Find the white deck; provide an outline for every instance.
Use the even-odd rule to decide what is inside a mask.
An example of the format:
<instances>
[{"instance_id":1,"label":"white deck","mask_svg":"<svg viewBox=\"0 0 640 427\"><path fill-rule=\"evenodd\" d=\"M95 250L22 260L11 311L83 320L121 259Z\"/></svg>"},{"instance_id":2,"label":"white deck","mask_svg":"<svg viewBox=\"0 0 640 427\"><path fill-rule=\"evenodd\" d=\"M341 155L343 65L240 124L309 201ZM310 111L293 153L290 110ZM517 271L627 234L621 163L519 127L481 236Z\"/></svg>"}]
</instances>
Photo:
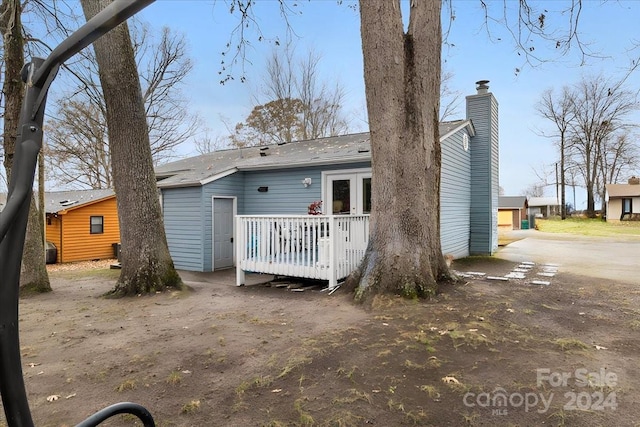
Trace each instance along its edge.
<instances>
[{"instance_id":1,"label":"white deck","mask_svg":"<svg viewBox=\"0 0 640 427\"><path fill-rule=\"evenodd\" d=\"M299 215L301 216L236 216L237 253L236 257L237 285L244 285L244 272L250 272L324 280L328 280L330 289L337 286L339 280L346 278L358 265L363 257L367 246L369 233L369 215L319 216Z\"/></svg>"}]
</instances>

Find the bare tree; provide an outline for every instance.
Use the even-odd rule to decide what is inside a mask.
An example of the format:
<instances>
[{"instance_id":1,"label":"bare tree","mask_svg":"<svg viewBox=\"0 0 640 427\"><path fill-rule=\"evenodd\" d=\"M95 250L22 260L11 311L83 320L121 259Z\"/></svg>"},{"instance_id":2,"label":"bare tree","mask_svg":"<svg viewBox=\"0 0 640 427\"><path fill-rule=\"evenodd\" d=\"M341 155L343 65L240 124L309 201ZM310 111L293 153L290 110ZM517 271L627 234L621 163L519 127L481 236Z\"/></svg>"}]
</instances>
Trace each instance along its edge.
<instances>
[{"instance_id":1,"label":"bare tree","mask_svg":"<svg viewBox=\"0 0 640 427\"><path fill-rule=\"evenodd\" d=\"M215 135L211 135L211 129L206 129L203 134L199 135L198 137L194 138L195 149L198 154L205 154L220 150L226 147L229 143L228 139L223 136L219 134Z\"/></svg>"},{"instance_id":2,"label":"bare tree","mask_svg":"<svg viewBox=\"0 0 640 427\"><path fill-rule=\"evenodd\" d=\"M440 121L445 121L455 117L461 102L461 93L452 89L451 88L450 84L454 76L452 72L443 70L441 80L440 103Z\"/></svg>"},{"instance_id":3,"label":"bare tree","mask_svg":"<svg viewBox=\"0 0 640 427\"><path fill-rule=\"evenodd\" d=\"M559 176L560 180L561 219L566 219L566 196L565 187L566 157L568 140L572 122L575 116L574 103L574 99L570 88L564 87L561 94L556 98L552 90L545 91L536 107L538 114L544 118L550 120L555 125L555 131L549 135L543 134L543 136L548 136L555 139L559 150L560 158Z\"/></svg>"},{"instance_id":4,"label":"bare tree","mask_svg":"<svg viewBox=\"0 0 640 427\"><path fill-rule=\"evenodd\" d=\"M52 175L60 184L94 188L111 188L113 184L108 146L105 102L99 82L95 56L91 50L84 50L82 54L83 60L71 66L70 71L77 79L77 85L74 91L59 100L57 117L49 121L49 131L47 148L49 169ZM147 26L138 24L134 32L134 51L138 68L143 70L141 76L146 117L149 129L152 155L155 165L171 157L176 147L195 134L199 121L198 117L189 112L186 99L181 92L181 84L193 66L187 54L185 37L174 34L167 28L163 28L158 41L154 41Z\"/></svg>"},{"instance_id":5,"label":"bare tree","mask_svg":"<svg viewBox=\"0 0 640 427\"><path fill-rule=\"evenodd\" d=\"M348 122L342 110L345 95L342 86L337 82L330 86L319 78L318 69L321 57L311 50L303 60L296 61L295 50L288 44L285 48L274 50L267 63L267 70L262 91L256 97L257 104L244 122L237 124L230 138L233 145L240 146L259 145L276 142L290 142L294 140L305 140L342 134L348 132Z\"/></svg>"},{"instance_id":6,"label":"bare tree","mask_svg":"<svg viewBox=\"0 0 640 427\"><path fill-rule=\"evenodd\" d=\"M93 43L99 70L99 76L104 97L114 183L117 200L122 246L122 270L112 295L133 295L182 286L181 280L174 267L168 248L157 192L143 97L134 56L134 52L126 21ZM81 0L82 7L88 20L109 4L109 0Z\"/></svg>"},{"instance_id":7,"label":"bare tree","mask_svg":"<svg viewBox=\"0 0 640 427\"><path fill-rule=\"evenodd\" d=\"M584 180L587 193L587 215L595 217L595 204L596 198L603 193L603 185L610 172L605 170L607 161L607 152L611 153L612 148L611 140L628 131L631 126L627 120L629 115L638 108L636 94L623 86L621 81L609 80L599 76L594 78L584 77L574 86L573 97L574 118L571 124L571 152Z\"/></svg>"},{"instance_id":8,"label":"bare tree","mask_svg":"<svg viewBox=\"0 0 640 427\"><path fill-rule=\"evenodd\" d=\"M524 195L528 197L528 198L533 197L543 197L544 195L544 190L546 185L543 183L536 183L529 185L524 191Z\"/></svg>"},{"instance_id":9,"label":"bare tree","mask_svg":"<svg viewBox=\"0 0 640 427\"><path fill-rule=\"evenodd\" d=\"M3 0L0 9L0 29L3 39L4 61L3 91L4 105L3 143L4 153L4 165L7 177L11 177L19 119L24 90L21 75L21 71L24 64L24 52L25 40L23 36L23 28L21 19L22 7L20 0ZM44 227L37 206L36 198L32 196L23 254L20 281L21 292L45 292L52 291L45 263L44 240Z\"/></svg>"}]
</instances>

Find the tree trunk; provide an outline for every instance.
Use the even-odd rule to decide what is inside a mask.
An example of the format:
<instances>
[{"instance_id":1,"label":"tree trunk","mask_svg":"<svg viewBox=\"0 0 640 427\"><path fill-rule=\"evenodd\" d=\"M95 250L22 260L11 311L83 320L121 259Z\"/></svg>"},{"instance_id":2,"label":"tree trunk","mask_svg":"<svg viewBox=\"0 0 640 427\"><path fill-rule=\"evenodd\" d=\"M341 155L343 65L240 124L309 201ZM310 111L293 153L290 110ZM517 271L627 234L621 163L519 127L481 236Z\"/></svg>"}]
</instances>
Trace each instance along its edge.
<instances>
[{"instance_id":1,"label":"tree trunk","mask_svg":"<svg viewBox=\"0 0 640 427\"><path fill-rule=\"evenodd\" d=\"M375 1L363 0L360 4L361 27L364 61L364 72L372 151L372 201L370 241L362 263L349 281L356 286L355 297L356 301L366 301L378 293L395 293L410 297L426 297L436 293L439 281L451 277L441 250L440 235L440 185L441 153L438 124L441 63L440 59L441 43L441 3L437 1L411 2L408 32L404 33L399 1L379 0Z\"/></svg>"},{"instance_id":2,"label":"tree trunk","mask_svg":"<svg viewBox=\"0 0 640 427\"><path fill-rule=\"evenodd\" d=\"M21 7L19 0L3 0L0 12L0 25L3 36L5 67L3 90L5 102L4 117L4 163L7 179L11 176L20 113L24 92L21 71L24 65L24 40L22 36ZM52 290L46 268L43 229L35 198L32 197L29 213L29 217L23 254L20 282L20 292L48 292Z\"/></svg>"},{"instance_id":3,"label":"tree trunk","mask_svg":"<svg viewBox=\"0 0 640 427\"><path fill-rule=\"evenodd\" d=\"M94 43L101 84L106 104L106 115L110 150L121 234L122 254L122 271L112 295L117 296L150 293L170 287L181 287L181 281L169 254L156 185L144 105L130 36L127 24L123 23ZM88 20L109 4L110 0L81 0L85 16Z\"/></svg>"}]
</instances>

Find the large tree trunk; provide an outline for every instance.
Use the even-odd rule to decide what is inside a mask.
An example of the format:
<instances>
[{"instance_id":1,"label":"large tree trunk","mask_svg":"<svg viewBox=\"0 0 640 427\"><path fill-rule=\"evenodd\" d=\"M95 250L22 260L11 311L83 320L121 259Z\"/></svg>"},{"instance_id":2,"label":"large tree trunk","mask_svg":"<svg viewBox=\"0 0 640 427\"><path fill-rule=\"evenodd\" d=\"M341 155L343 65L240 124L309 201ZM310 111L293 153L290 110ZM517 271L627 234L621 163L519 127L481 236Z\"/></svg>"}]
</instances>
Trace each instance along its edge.
<instances>
[{"instance_id":1,"label":"large tree trunk","mask_svg":"<svg viewBox=\"0 0 640 427\"><path fill-rule=\"evenodd\" d=\"M19 0L3 0L0 12L0 26L3 36L5 68L3 91L5 101L4 118L4 163L7 179L11 176L19 118L24 92L21 71L24 65L24 40L22 36L21 11L21 5ZM45 254L43 232L44 232L35 200L32 196L22 262L20 285L21 292L50 292L51 288L45 262Z\"/></svg>"},{"instance_id":2,"label":"large tree trunk","mask_svg":"<svg viewBox=\"0 0 640 427\"><path fill-rule=\"evenodd\" d=\"M438 290L438 281L451 276L441 251L440 236L440 187L441 153L438 127L441 63L441 1L411 2L408 32L404 33L399 1L379 0L361 0L360 8L366 94L372 149L372 196L371 227L369 245L360 268L349 280L357 283L355 299L362 302L379 293L397 293L409 297L423 297L432 295Z\"/></svg>"},{"instance_id":3,"label":"large tree trunk","mask_svg":"<svg viewBox=\"0 0 640 427\"><path fill-rule=\"evenodd\" d=\"M112 295L131 295L154 292L169 287L181 287L181 280L175 269L168 249L156 186L144 105L128 26L124 22L94 43L101 84L105 100L109 143L120 225L122 249L122 268L120 276ZM81 0L86 19L88 20L109 4L110 0Z\"/></svg>"}]
</instances>

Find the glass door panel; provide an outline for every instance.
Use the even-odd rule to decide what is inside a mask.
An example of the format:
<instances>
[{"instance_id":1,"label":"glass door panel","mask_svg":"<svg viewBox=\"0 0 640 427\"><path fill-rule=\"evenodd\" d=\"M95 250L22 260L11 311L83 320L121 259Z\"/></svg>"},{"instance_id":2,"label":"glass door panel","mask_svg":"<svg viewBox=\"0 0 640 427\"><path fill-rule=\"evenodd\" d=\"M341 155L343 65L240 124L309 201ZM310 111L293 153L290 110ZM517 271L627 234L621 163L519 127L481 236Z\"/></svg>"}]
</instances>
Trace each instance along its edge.
<instances>
[{"instance_id":1,"label":"glass door panel","mask_svg":"<svg viewBox=\"0 0 640 427\"><path fill-rule=\"evenodd\" d=\"M362 189L361 193L362 197L362 203L361 214L370 214L371 210L371 176L364 178L363 177L361 182L362 184Z\"/></svg>"},{"instance_id":2,"label":"glass door panel","mask_svg":"<svg viewBox=\"0 0 640 427\"><path fill-rule=\"evenodd\" d=\"M336 215L345 214L350 214L352 203L351 191L353 187L351 179L333 179L332 182L332 214Z\"/></svg>"}]
</instances>

